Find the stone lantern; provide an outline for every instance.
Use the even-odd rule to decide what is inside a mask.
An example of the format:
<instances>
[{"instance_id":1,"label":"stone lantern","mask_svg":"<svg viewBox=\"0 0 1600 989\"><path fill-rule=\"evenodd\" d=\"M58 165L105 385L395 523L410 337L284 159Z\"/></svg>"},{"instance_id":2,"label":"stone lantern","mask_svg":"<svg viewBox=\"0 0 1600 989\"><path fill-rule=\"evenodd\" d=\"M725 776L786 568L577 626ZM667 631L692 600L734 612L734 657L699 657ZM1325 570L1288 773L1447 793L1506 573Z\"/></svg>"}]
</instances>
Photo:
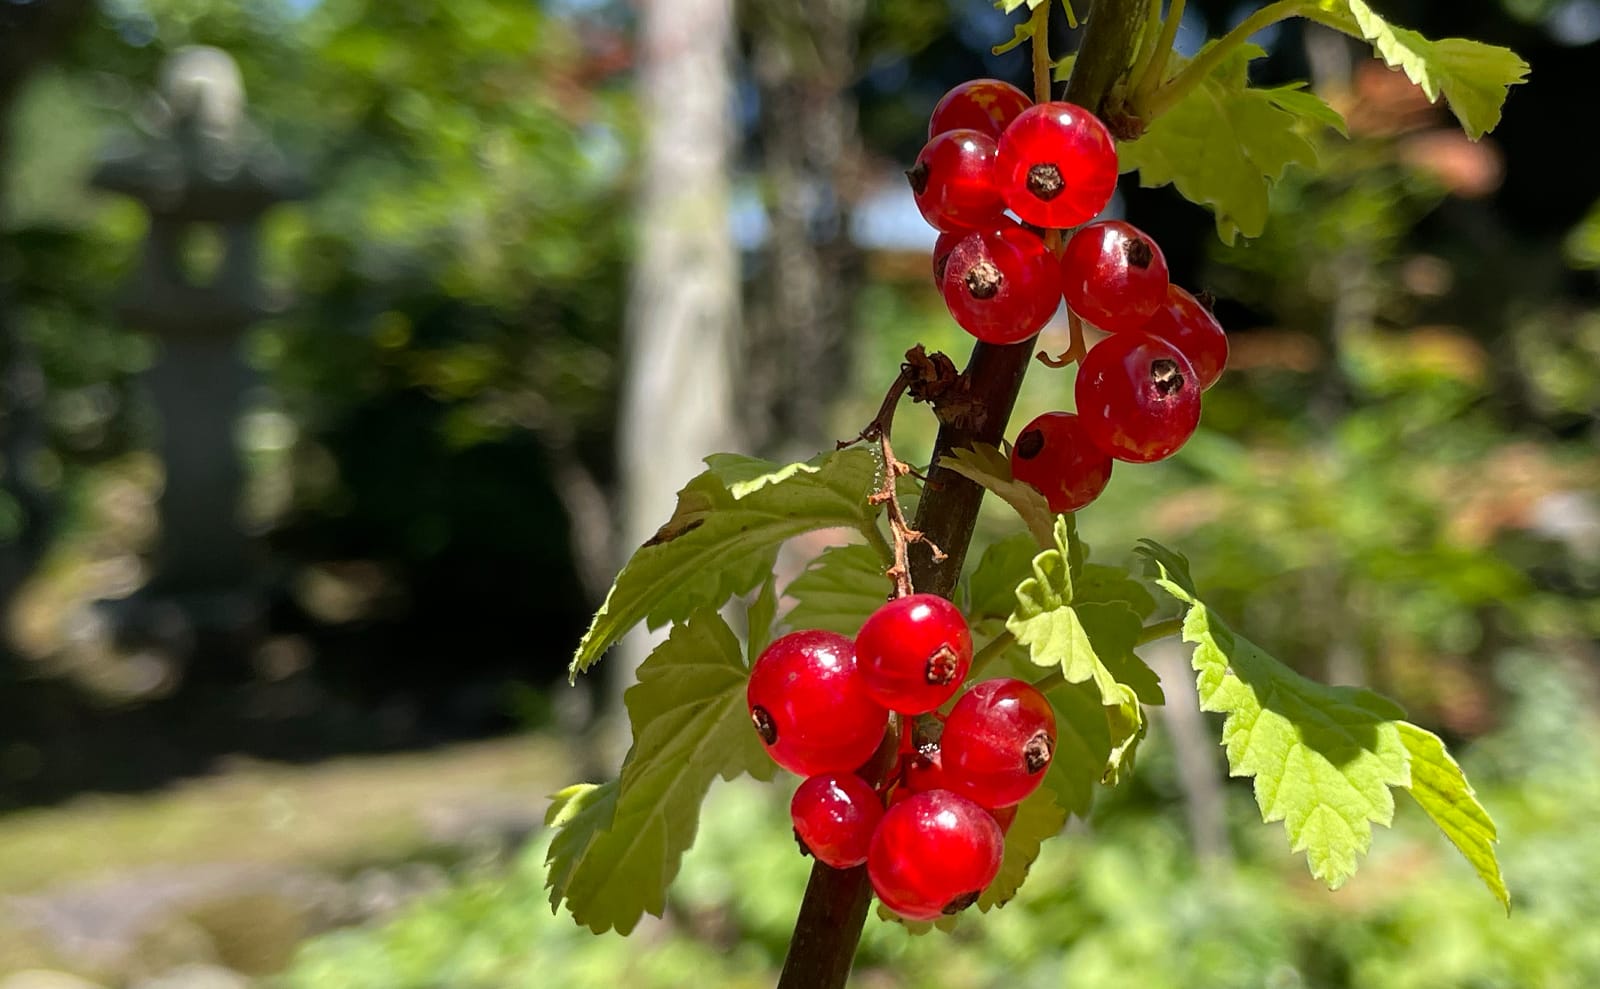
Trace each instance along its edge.
<instances>
[{"instance_id":1,"label":"stone lantern","mask_svg":"<svg viewBox=\"0 0 1600 989\"><path fill-rule=\"evenodd\" d=\"M192 47L175 52L164 67L155 123L139 142L109 151L92 180L95 187L133 197L149 212L149 226L139 267L118 296L118 313L130 328L150 334L159 351L143 382L159 419L157 448L166 477L158 504L160 532L151 581L133 598L113 610L120 635L147 633L189 652L197 635L215 631L230 635L256 623L263 609L259 568L238 518L243 476L236 439L240 407L250 377L239 350L243 332L266 311L257 263L260 218L276 204L300 195L303 189L248 124L240 72L231 57L216 48ZM210 275L198 277L186 268L185 252L193 240L209 234L219 259Z\"/></svg>"}]
</instances>

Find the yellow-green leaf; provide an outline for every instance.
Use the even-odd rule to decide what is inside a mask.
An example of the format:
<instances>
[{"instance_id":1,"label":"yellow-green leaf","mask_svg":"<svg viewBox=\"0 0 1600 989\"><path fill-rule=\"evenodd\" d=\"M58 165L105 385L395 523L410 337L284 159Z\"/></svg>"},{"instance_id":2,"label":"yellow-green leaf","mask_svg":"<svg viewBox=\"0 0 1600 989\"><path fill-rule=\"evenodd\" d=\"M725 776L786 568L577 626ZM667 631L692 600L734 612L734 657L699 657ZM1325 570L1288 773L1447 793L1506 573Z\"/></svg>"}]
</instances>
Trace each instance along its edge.
<instances>
[{"instance_id":1,"label":"yellow-green leaf","mask_svg":"<svg viewBox=\"0 0 1600 989\"><path fill-rule=\"evenodd\" d=\"M1510 87L1525 82L1529 69L1528 63L1509 49L1461 38L1446 38L1435 42L1416 32L1390 24L1362 0L1320 0L1316 19L1370 42L1387 65L1401 69L1434 103L1443 95L1468 136L1475 141L1497 126Z\"/></svg>"},{"instance_id":2,"label":"yellow-green leaf","mask_svg":"<svg viewBox=\"0 0 1600 989\"><path fill-rule=\"evenodd\" d=\"M1510 912L1510 896L1502 875L1494 847L1498 839L1496 826L1477 798L1460 767L1435 734L1403 721L1399 727L1401 738L1410 756L1411 785L1407 790L1473 868L1506 911Z\"/></svg>"},{"instance_id":3,"label":"yellow-green leaf","mask_svg":"<svg viewBox=\"0 0 1600 989\"><path fill-rule=\"evenodd\" d=\"M643 620L651 629L685 618L703 607L719 607L733 596L754 590L770 573L779 547L786 539L815 529L846 526L859 529L871 524L880 509L867 503L879 469L871 452L858 449L824 455L806 463L785 465L730 455L707 458L712 467L689 482L679 493L676 512L625 565L576 650L569 670L574 677L598 660L622 635Z\"/></svg>"},{"instance_id":4,"label":"yellow-green leaf","mask_svg":"<svg viewBox=\"0 0 1600 989\"><path fill-rule=\"evenodd\" d=\"M1186 199L1213 209L1219 238L1231 245L1239 233L1252 238L1262 233L1267 218L1269 189L1292 163L1311 168L1319 161L1316 148L1302 131L1332 125L1331 113L1313 94L1249 88L1248 62L1265 54L1257 45L1243 45L1220 63L1214 71L1157 118L1139 139L1119 145L1120 168L1125 172L1138 170L1142 187L1172 184Z\"/></svg>"}]
</instances>

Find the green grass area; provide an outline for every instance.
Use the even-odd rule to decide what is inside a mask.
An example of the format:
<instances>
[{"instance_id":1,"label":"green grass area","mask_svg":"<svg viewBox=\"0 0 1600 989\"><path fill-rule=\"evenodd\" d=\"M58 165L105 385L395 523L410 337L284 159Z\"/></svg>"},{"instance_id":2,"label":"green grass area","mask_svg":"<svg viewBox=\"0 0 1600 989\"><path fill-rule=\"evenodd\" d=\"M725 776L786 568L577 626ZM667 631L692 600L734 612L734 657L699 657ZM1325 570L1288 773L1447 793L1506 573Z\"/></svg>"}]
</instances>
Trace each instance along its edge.
<instances>
[{"instance_id":1,"label":"green grass area","mask_svg":"<svg viewBox=\"0 0 1600 989\"><path fill-rule=\"evenodd\" d=\"M339 759L304 767L239 761L214 776L187 781L155 796L85 796L55 807L18 812L0 818L0 895L24 893L141 867L216 862L272 864L342 871L370 863L402 860L448 841L450 829L466 825L465 816L475 810L491 814L514 803L526 805L528 818L538 819L548 793L566 782L572 766L569 748L555 739L528 736L391 756Z\"/></svg>"}]
</instances>

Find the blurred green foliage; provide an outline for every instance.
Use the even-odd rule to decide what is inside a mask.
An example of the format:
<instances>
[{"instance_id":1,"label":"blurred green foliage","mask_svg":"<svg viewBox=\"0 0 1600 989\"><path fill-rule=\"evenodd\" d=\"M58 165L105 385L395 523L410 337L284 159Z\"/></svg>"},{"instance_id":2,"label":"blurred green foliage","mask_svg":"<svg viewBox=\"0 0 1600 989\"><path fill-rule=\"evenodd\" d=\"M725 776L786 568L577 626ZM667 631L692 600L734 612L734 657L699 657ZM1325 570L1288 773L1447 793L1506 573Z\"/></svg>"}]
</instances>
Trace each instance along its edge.
<instances>
[{"instance_id":1,"label":"blurred green foliage","mask_svg":"<svg viewBox=\"0 0 1600 989\"><path fill-rule=\"evenodd\" d=\"M112 133L145 126L161 61L187 44L218 44L240 62L253 123L309 181L310 197L275 209L264 221L262 263L273 316L252 332L247 353L270 390L256 394L242 434L253 474L252 518L294 562L366 558L382 561L404 597L433 602L409 619L452 626L405 638L436 654L468 626L479 638L473 657L526 654L520 631L540 617L559 630L580 626L588 604L574 562L558 478L566 470L609 481L626 259L633 128L620 39L547 14L541 5L475 0L447 5L334 0L314 4L117 0L105 4L64 58L37 77L17 106L0 230L0 256L12 274L11 313L47 383L48 485L67 509L95 465L147 444L152 425L135 378L158 352L111 314L115 287L134 268L145 218L134 204L86 191L98 155ZM69 510L65 528L84 524Z\"/></svg>"},{"instance_id":2,"label":"blurred green foliage","mask_svg":"<svg viewBox=\"0 0 1600 989\"><path fill-rule=\"evenodd\" d=\"M953 935L911 936L894 924L870 918L855 972L859 984L879 986L1037 986L1378 987L1386 989L1581 987L1600 981L1600 951L1587 929L1600 904L1592 879L1600 860L1587 823L1600 811L1600 729L1567 670L1512 652L1496 666L1514 699L1503 728L1467 752L1465 764L1501 824L1502 848L1516 903L1509 921L1482 892L1470 870L1437 842L1415 806L1401 807L1395 832L1379 831L1369 867L1336 894L1322 890L1257 820L1245 785L1228 788L1236 862L1198 863L1185 838L1168 739L1158 730L1144 750L1138 787L1118 791L1097 810L1093 824L1048 844L1017 900L997 912L964 917ZM284 989L509 989L547 985L553 976L569 987L771 986L809 864L794 851L786 813L787 789L746 783L716 788L663 922L643 927L629 939L592 935L549 910L542 884L545 840L533 841L508 876L472 878L377 928L336 933L311 943L278 985Z\"/></svg>"}]
</instances>

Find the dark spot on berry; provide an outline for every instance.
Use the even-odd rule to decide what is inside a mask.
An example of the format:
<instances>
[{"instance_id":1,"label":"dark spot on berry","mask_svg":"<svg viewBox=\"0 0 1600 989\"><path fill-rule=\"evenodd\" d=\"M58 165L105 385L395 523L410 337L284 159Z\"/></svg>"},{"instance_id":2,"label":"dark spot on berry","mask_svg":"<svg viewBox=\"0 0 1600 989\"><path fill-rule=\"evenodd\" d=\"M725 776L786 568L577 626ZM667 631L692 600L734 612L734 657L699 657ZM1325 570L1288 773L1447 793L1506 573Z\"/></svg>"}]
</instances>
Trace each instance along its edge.
<instances>
[{"instance_id":1,"label":"dark spot on berry","mask_svg":"<svg viewBox=\"0 0 1600 989\"><path fill-rule=\"evenodd\" d=\"M981 891L973 891L956 897L945 906L941 912L945 915L955 915L972 906L979 898Z\"/></svg>"},{"instance_id":2,"label":"dark spot on berry","mask_svg":"<svg viewBox=\"0 0 1600 989\"><path fill-rule=\"evenodd\" d=\"M976 300L987 300L996 296L999 292L1004 280L1002 273L994 264L988 261L980 261L969 269L965 281L969 294Z\"/></svg>"},{"instance_id":3,"label":"dark spot on berry","mask_svg":"<svg viewBox=\"0 0 1600 989\"><path fill-rule=\"evenodd\" d=\"M1147 269L1153 263L1155 255L1152 245L1143 238L1136 238L1125 242L1124 248L1125 257L1129 265L1142 270Z\"/></svg>"},{"instance_id":4,"label":"dark spot on berry","mask_svg":"<svg viewBox=\"0 0 1600 989\"><path fill-rule=\"evenodd\" d=\"M947 645L941 645L939 649L929 657L925 670L925 681L932 686L942 686L954 681L959 669L959 660L955 651Z\"/></svg>"},{"instance_id":5,"label":"dark spot on berry","mask_svg":"<svg viewBox=\"0 0 1600 989\"><path fill-rule=\"evenodd\" d=\"M757 706L752 709L751 714L753 726L764 743L769 746L776 743L778 734L775 722L765 708Z\"/></svg>"},{"instance_id":6,"label":"dark spot on berry","mask_svg":"<svg viewBox=\"0 0 1600 989\"><path fill-rule=\"evenodd\" d=\"M806 857L813 857L813 854L801 836L797 828L792 830L795 841L802 855Z\"/></svg>"},{"instance_id":7,"label":"dark spot on berry","mask_svg":"<svg viewBox=\"0 0 1600 989\"><path fill-rule=\"evenodd\" d=\"M907 178L915 196L921 196L927 188L930 170L926 162L918 161L913 167L905 172Z\"/></svg>"},{"instance_id":8,"label":"dark spot on berry","mask_svg":"<svg viewBox=\"0 0 1600 989\"><path fill-rule=\"evenodd\" d=\"M934 260L934 271L936 280L943 283L950 255L948 251L946 253L936 256Z\"/></svg>"},{"instance_id":9,"label":"dark spot on berry","mask_svg":"<svg viewBox=\"0 0 1600 989\"><path fill-rule=\"evenodd\" d=\"M1030 167L1025 185L1029 192L1039 199L1047 202L1054 199L1063 191L1065 184L1058 166L1053 163L1041 163Z\"/></svg>"},{"instance_id":10,"label":"dark spot on berry","mask_svg":"<svg viewBox=\"0 0 1600 989\"><path fill-rule=\"evenodd\" d=\"M1053 742L1047 732L1040 730L1030 738L1024 749L1024 762L1028 773L1033 776L1044 770L1050 762L1053 752Z\"/></svg>"},{"instance_id":11,"label":"dark spot on berry","mask_svg":"<svg viewBox=\"0 0 1600 989\"><path fill-rule=\"evenodd\" d=\"M1152 361L1150 368L1150 381L1159 397L1166 398L1176 395L1184 388L1185 379L1176 361L1170 359L1163 358Z\"/></svg>"},{"instance_id":12,"label":"dark spot on berry","mask_svg":"<svg viewBox=\"0 0 1600 989\"><path fill-rule=\"evenodd\" d=\"M1014 448L1017 455L1026 460L1030 460L1042 452L1045 442L1043 431L1037 428L1033 428L1023 432L1019 437Z\"/></svg>"},{"instance_id":13,"label":"dark spot on berry","mask_svg":"<svg viewBox=\"0 0 1600 989\"><path fill-rule=\"evenodd\" d=\"M1195 298L1208 313L1214 313L1216 299L1212 292L1203 290L1195 294Z\"/></svg>"}]
</instances>

